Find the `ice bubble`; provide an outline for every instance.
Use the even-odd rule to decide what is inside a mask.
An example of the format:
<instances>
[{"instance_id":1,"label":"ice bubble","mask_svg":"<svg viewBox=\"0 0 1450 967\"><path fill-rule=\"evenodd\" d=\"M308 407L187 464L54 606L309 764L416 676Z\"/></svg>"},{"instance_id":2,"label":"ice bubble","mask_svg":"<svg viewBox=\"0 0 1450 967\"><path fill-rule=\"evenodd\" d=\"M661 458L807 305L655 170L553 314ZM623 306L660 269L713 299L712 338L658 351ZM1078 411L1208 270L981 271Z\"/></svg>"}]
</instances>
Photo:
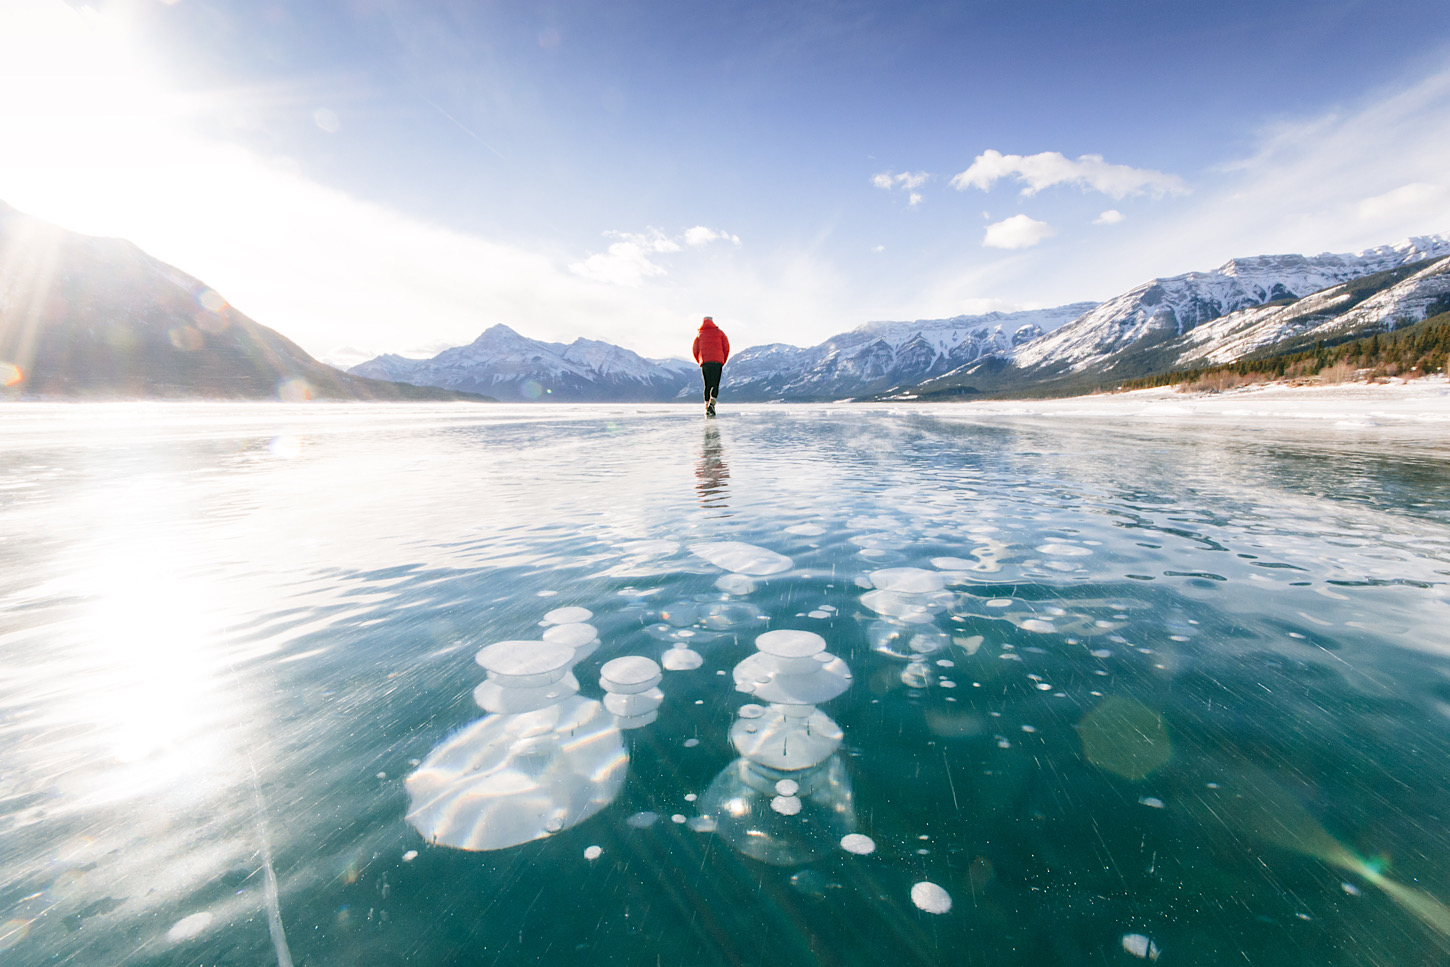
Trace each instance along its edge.
<instances>
[{"instance_id":1,"label":"ice bubble","mask_svg":"<svg viewBox=\"0 0 1450 967\"><path fill-rule=\"evenodd\" d=\"M966 651L968 655L975 655L983 642L983 636L979 635L959 637L953 637L953 642Z\"/></svg>"},{"instance_id":2,"label":"ice bubble","mask_svg":"<svg viewBox=\"0 0 1450 967\"><path fill-rule=\"evenodd\" d=\"M418 851L414 850L407 850L402 856L402 862L410 862L418 857Z\"/></svg>"},{"instance_id":3,"label":"ice bubble","mask_svg":"<svg viewBox=\"0 0 1450 967\"><path fill-rule=\"evenodd\" d=\"M1127 934L1122 937L1121 942L1123 950L1130 955L1155 961L1159 958L1161 952L1154 942L1146 936L1141 934Z\"/></svg>"},{"instance_id":4,"label":"ice bubble","mask_svg":"<svg viewBox=\"0 0 1450 967\"><path fill-rule=\"evenodd\" d=\"M826 619L831 617L831 612L818 609L808 613L808 617L816 619Z\"/></svg>"},{"instance_id":5,"label":"ice bubble","mask_svg":"<svg viewBox=\"0 0 1450 967\"><path fill-rule=\"evenodd\" d=\"M1359 887L1354 884L1347 881L1345 881L1340 884L1342 889L1347 895L1359 897L1362 893Z\"/></svg>"},{"instance_id":6,"label":"ice bubble","mask_svg":"<svg viewBox=\"0 0 1450 967\"><path fill-rule=\"evenodd\" d=\"M685 748L695 748L700 744L698 738L692 738L686 739L683 744Z\"/></svg>"},{"instance_id":7,"label":"ice bubble","mask_svg":"<svg viewBox=\"0 0 1450 967\"><path fill-rule=\"evenodd\" d=\"M779 573L790 570L794 565L790 558L759 546L741 542L728 541L699 544L691 547L691 551L708 562L725 570L738 574L761 576Z\"/></svg>"},{"instance_id":8,"label":"ice bubble","mask_svg":"<svg viewBox=\"0 0 1450 967\"><path fill-rule=\"evenodd\" d=\"M584 647L596 641L598 637L597 629L592 625L580 622L553 624L543 632L542 639L547 642L561 644L576 650Z\"/></svg>"},{"instance_id":9,"label":"ice bubble","mask_svg":"<svg viewBox=\"0 0 1450 967\"><path fill-rule=\"evenodd\" d=\"M687 821L687 817L682 814L673 814L671 817L672 823L684 825Z\"/></svg>"},{"instance_id":10,"label":"ice bubble","mask_svg":"<svg viewBox=\"0 0 1450 967\"><path fill-rule=\"evenodd\" d=\"M536 593L538 597L547 597L556 596L559 592L556 590L542 590Z\"/></svg>"},{"instance_id":11,"label":"ice bubble","mask_svg":"<svg viewBox=\"0 0 1450 967\"><path fill-rule=\"evenodd\" d=\"M380 772L376 774L375 778L382 780L387 778L386 772Z\"/></svg>"},{"instance_id":12,"label":"ice bubble","mask_svg":"<svg viewBox=\"0 0 1450 967\"><path fill-rule=\"evenodd\" d=\"M962 558L954 557L934 557L929 561L933 566L941 570L948 571L966 570L974 568L976 562Z\"/></svg>"},{"instance_id":13,"label":"ice bubble","mask_svg":"<svg viewBox=\"0 0 1450 967\"><path fill-rule=\"evenodd\" d=\"M513 640L500 642L487 646L476 655L476 662L488 672L489 678L500 684L524 687L544 685L559 681L567 674L574 657L574 648L554 642Z\"/></svg>"},{"instance_id":14,"label":"ice bubble","mask_svg":"<svg viewBox=\"0 0 1450 967\"><path fill-rule=\"evenodd\" d=\"M747 690L762 701L788 705L813 705L833 699L850 687L851 674L845 662L833 656L823 664L812 656L796 659L785 659L763 652L758 652L739 663L732 672L738 690Z\"/></svg>"},{"instance_id":15,"label":"ice bubble","mask_svg":"<svg viewBox=\"0 0 1450 967\"><path fill-rule=\"evenodd\" d=\"M731 573L723 575L716 580L715 585L718 589L729 594L744 595L752 593L756 587L755 583L749 576Z\"/></svg>"},{"instance_id":16,"label":"ice bubble","mask_svg":"<svg viewBox=\"0 0 1450 967\"><path fill-rule=\"evenodd\" d=\"M612 802L624 782L628 760L620 733L599 702L573 697L546 709L518 715L491 715L465 726L436 747L405 783L410 802L406 819L430 842L467 850L503 849L533 840L585 820Z\"/></svg>"},{"instance_id":17,"label":"ice bubble","mask_svg":"<svg viewBox=\"0 0 1450 967\"><path fill-rule=\"evenodd\" d=\"M767 711L765 707L754 703L750 703L741 706L737 712L738 717L742 719L752 719L759 718L765 715Z\"/></svg>"},{"instance_id":18,"label":"ice bubble","mask_svg":"<svg viewBox=\"0 0 1450 967\"><path fill-rule=\"evenodd\" d=\"M592 861L598 859L602 854L602 848L597 845L591 845L584 850L584 856L587 860Z\"/></svg>"},{"instance_id":19,"label":"ice bubble","mask_svg":"<svg viewBox=\"0 0 1450 967\"><path fill-rule=\"evenodd\" d=\"M934 599L931 595L915 594L886 589L875 589L861 596L861 603L871 610L883 616L896 618L909 623L924 624L932 621L935 612L943 610L945 603Z\"/></svg>"},{"instance_id":20,"label":"ice bubble","mask_svg":"<svg viewBox=\"0 0 1450 967\"><path fill-rule=\"evenodd\" d=\"M574 676L566 673L562 679L547 684L522 687L502 684L490 678L475 688L473 695L475 702L486 711L505 714L514 714L537 711L549 707L577 694L579 685Z\"/></svg>"},{"instance_id":21,"label":"ice bubble","mask_svg":"<svg viewBox=\"0 0 1450 967\"><path fill-rule=\"evenodd\" d=\"M795 816L801 811L802 805L801 801L797 796L777 796L771 799L771 808L776 812L786 816Z\"/></svg>"},{"instance_id":22,"label":"ice bubble","mask_svg":"<svg viewBox=\"0 0 1450 967\"><path fill-rule=\"evenodd\" d=\"M1044 691L1050 691L1053 687L1048 683L1040 682L1035 685L1036 689Z\"/></svg>"},{"instance_id":23,"label":"ice bubble","mask_svg":"<svg viewBox=\"0 0 1450 967\"><path fill-rule=\"evenodd\" d=\"M1075 544L1051 543L1037 547L1036 550L1040 553L1051 556L1065 557L1074 556L1088 556L1093 552L1089 549Z\"/></svg>"},{"instance_id":24,"label":"ice bubble","mask_svg":"<svg viewBox=\"0 0 1450 967\"><path fill-rule=\"evenodd\" d=\"M1010 607L1015 602L1010 598L994 598L986 601L985 606L989 608L998 609L1002 609Z\"/></svg>"},{"instance_id":25,"label":"ice bubble","mask_svg":"<svg viewBox=\"0 0 1450 967\"><path fill-rule=\"evenodd\" d=\"M927 913L936 914L944 914L950 911L952 904L952 899L945 889L934 883L927 881L921 881L912 886L910 893L911 899L915 906Z\"/></svg>"},{"instance_id":26,"label":"ice bubble","mask_svg":"<svg viewBox=\"0 0 1450 967\"><path fill-rule=\"evenodd\" d=\"M785 532L796 535L810 537L820 536L826 533L825 528L816 524L806 523L789 526L785 528Z\"/></svg>"},{"instance_id":27,"label":"ice bubble","mask_svg":"<svg viewBox=\"0 0 1450 967\"><path fill-rule=\"evenodd\" d=\"M835 753L844 737L839 725L819 710L809 709L809 714L802 718L776 711L764 718L739 720L730 727L729 736L731 743L745 760L782 771L793 771L818 765Z\"/></svg>"},{"instance_id":28,"label":"ice bubble","mask_svg":"<svg viewBox=\"0 0 1450 967\"><path fill-rule=\"evenodd\" d=\"M582 607L572 606L550 610L544 617L544 621L549 624L565 624L586 622L594 616L590 610Z\"/></svg>"},{"instance_id":29,"label":"ice bubble","mask_svg":"<svg viewBox=\"0 0 1450 967\"><path fill-rule=\"evenodd\" d=\"M1035 726L1025 724L1021 726L1021 730L1025 733L1031 734L1036 732L1037 730Z\"/></svg>"},{"instance_id":30,"label":"ice bubble","mask_svg":"<svg viewBox=\"0 0 1450 967\"><path fill-rule=\"evenodd\" d=\"M659 817L656 812L646 810L635 813L628 817L626 823L630 828L637 829L645 829L651 827L658 821Z\"/></svg>"},{"instance_id":31,"label":"ice bubble","mask_svg":"<svg viewBox=\"0 0 1450 967\"><path fill-rule=\"evenodd\" d=\"M625 656L606 663L600 670L600 685L607 691L624 694L648 691L661 681L662 677L659 665L651 659L640 656Z\"/></svg>"},{"instance_id":32,"label":"ice bubble","mask_svg":"<svg viewBox=\"0 0 1450 967\"><path fill-rule=\"evenodd\" d=\"M1108 649L1096 649L1091 652L1092 656L1097 658L1104 659L1112 656L1112 651Z\"/></svg>"},{"instance_id":33,"label":"ice bubble","mask_svg":"<svg viewBox=\"0 0 1450 967\"><path fill-rule=\"evenodd\" d=\"M693 793L687 793L684 798L688 802L693 802L697 800L697 794Z\"/></svg>"},{"instance_id":34,"label":"ice bubble","mask_svg":"<svg viewBox=\"0 0 1450 967\"><path fill-rule=\"evenodd\" d=\"M824 899L828 890L832 885L823 874L816 870L806 869L793 874L790 878L789 883L791 887L801 894L817 899Z\"/></svg>"},{"instance_id":35,"label":"ice bubble","mask_svg":"<svg viewBox=\"0 0 1450 967\"><path fill-rule=\"evenodd\" d=\"M870 573L869 577L875 588L914 594L935 592L945 589L945 579L942 574L924 569L911 567L898 567L877 570Z\"/></svg>"},{"instance_id":36,"label":"ice bubble","mask_svg":"<svg viewBox=\"0 0 1450 967\"><path fill-rule=\"evenodd\" d=\"M663 655L660 662L664 669L670 671L680 671L697 669L703 665L703 656L689 648L677 646L666 650Z\"/></svg>"},{"instance_id":37,"label":"ice bubble","mask_svg":"<svg viewBox=\"0 0 1450 967\"><path fill-rule=\"evenodd\" d=\"M173 925L168 931L166 936L169 941L175 943L195 938L205 931L215 918L211 912L200 912L184 917Z\"/></svg>"},{"instance_id":38,"label":"ice bubble","mask_svg":"<svg viewBox=\"0 0 1450 967\"><path fill-rule=\"evenodd\" d=\"M714 832L718 827L717 820L712 816L702 815L691 818L687 824L690 829L695 832L704 833Z\"/></svg>"},{"instance_id":39,"label":"ice bubble","mask_svg":"<svg viewBox=\"0 0 1450 967\"><path fill-rule=\"evenodd\" d=\"M799 790L799 785L795 780L787 779L781 779L775 785L775 789L778 795L783 796L795 796Z\"/></svg>"},{"instance_id":40,"label":"ice bubble","mask_svg":"<svg viewBox=\"0 0 1450 967\"><path fill-rule=\"evenodd\" d=\"M764 633L756 638L755 644L759 651L775 657L785 659L808 658L824 651L827 645L823 637L811 632L795 630L777 630Z\"/></svg>"},{"instance_id":41,"label":"ice bubble","mask_svg":"<svg viewBox=\"0 0 1450 967\"><path fill-rule=\"evenodd\" d=\"M868 855L874 852L876 845L871 838L863 834L851 833L841 838L841 846L848 852L858 855Z\"/></svg>"},{"instance_id":42,"label":"ice bubble","mask_svg":"<svg viewBox=\"0 0 1450 967\"><path fill-rule=\"evenodd\" d=\"M1145 796L1139 798L1139 803L1150 808L1161 809L1165 808L1164 802L1157 797Z\"/></svg>"},{"instance_id":43,"label":"ice bubble","mask_svg":"<svg viewBox=\"0 0 1450 967\"><path fill-rule=\"evenodd\" d=\"M1057 630L1050 620L1031 618L1020 622L1019 627L1024 630L1042 633L1051 633Z\"/></svg>"},{"instance_id":44,"label":"ice bubble","mask_svg":"<svg viewBox=\"0 0 1450 967\"><path fill-rule=\"evenodd\" d=\"M612 691L605 695L603 702L604 706L611 714L624 719L633 719L653 713L658 709L664 698L663 694L657 687L641 692L618 693ZM641 721L640 725L649 723Z\"/></svg>"}]
</instances>

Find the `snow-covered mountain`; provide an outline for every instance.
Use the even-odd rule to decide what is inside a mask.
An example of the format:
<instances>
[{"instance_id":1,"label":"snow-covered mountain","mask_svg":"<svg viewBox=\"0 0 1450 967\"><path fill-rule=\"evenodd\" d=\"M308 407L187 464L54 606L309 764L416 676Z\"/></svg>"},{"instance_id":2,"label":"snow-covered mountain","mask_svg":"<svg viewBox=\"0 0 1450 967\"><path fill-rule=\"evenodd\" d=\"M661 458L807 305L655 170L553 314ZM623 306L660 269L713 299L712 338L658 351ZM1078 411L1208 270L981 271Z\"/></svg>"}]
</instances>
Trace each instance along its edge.
<instances>
[{"instance_id":1,"label":"snow-covered mountain","mask_svg":"<svg viewBox=\"0 0 1450 967\"><path fill-rule=\"evenodd\" d=\"M1005 354L1095 307L1093 302L1047 309L907 322L871 322L808 349L777 343L736 351L728 366L724 396L731 400L820 399L874 394L946 371L989 354ZM489 328L470 345L447 350L430 359L411 359L388 353L354 367L348 372L369 377L482 393L506 400L613 401L688 400L698 391L699 371L694 363L682 360L650 360L611 344L581 338L568 345L530 339L501 324Z\"/></svg>"},{"instance_id":2,"label":"snow-covered mountain","mask_svg":"<svg viewBox=\"0 0 1450 967\"><path fill-rule=\"evenodd\" d=\"M778 343L748 348L737 354L728 366L728 396L740 399L829 399L877 394L913 384L989 356L1004 356L1095 308L1096 303L1086 302L1046 309L958 316L945 319L870 322L807 349Z\"/></svg>"},{"instance_id":3,"label":"snow-covered mountain","mask_svg":"<svg viewBox=\"0 0 1450 967\"><path fill-rule=\"evenodd\" d=\"M1083 302L1047 309L923 320L870 322L808 348L776 343L738 350L728 363L722 396L727 400L814 400L968 392L1061 392L1170 369L1226 361L1303 339L1332 340L1419 320L1450 295L1450 235L1430 235L1350 254L1270 255L1234 259L1215 270L1154 279L1103 303ZM520 400L692 400L700 378L695 364L680 360L649 360L608 343L579 339L568 345L529 339L502 325L494 325L472 343L421 361L386 354L352 369L354 374Z\"/></svg>"},{"instance_id":4,"label":"snow-covered mountain","mask_svg":"<svg viewBox=\"0 0 1450 967\"><path fill-rule=\"evenodd\" d=\"M1178 341L1175 369L1232 362L1268 347L1289 347L1316 341L1333 342L1375 332L1391 331L1450 309L1450 255L1408 265L1331 287L1287 305L1276 305L1240 310L1198 327Z\"/></svg>"},{"instance_id":5,"label":"snow-covered mountain","mask_svg":"<svg viewBox=\"0 0 1450 967\"><path fill-rule=\"evenodd\" d=\"M1011 359L1019 369L1078 372L1091 368L1108 368L1123 351L1181 336L1200 325L1241 310L1280 300L1297 300L1343 282L1450 253L1450 235L1416 236L1394 246L1382 246L1353 254L1276 255L1234 259L1215 270L1154 279L1100 305L1060 330L1019 349Z\"/></svg>"},{"instance_id":6,"label":"snow-covered mountain","mask_svg":"<svg viewBox=\"0 0 1450 967\"><path fill-rule=\"evenodd\" d=\"M9 375L0 397L165 398L437 400L458 399L458 394L429 387L402 386L345 374L319 362L281 334L248 318L203 282L151 256L129 241L81 235L22 213L0 201L0 359Z\"/></svg>"},{"instance_id":7,"label":"snow-covered mountain","mask_svg":"<svg viewBox=\"0 0 1450 967\"><path fill-rule=\"evenodd\" d=\"M410 359L388 353L349 369L350 374L484 394L503 400L612 401L657 401L673 399L700 377L695 364L678 360L650 360L612 344L580 338L566 345L527 338L499 323L485 330L472 344L443 351L431 359Z\"/></svg>"}]
</instances>

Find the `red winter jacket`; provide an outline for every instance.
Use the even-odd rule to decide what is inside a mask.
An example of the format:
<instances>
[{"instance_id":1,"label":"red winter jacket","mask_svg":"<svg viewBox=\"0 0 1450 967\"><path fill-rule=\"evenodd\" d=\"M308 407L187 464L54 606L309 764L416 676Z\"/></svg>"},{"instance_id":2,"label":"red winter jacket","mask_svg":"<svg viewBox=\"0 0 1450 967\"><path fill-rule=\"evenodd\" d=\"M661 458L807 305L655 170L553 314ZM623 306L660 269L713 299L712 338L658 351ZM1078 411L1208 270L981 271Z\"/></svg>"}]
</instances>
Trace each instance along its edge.
<instances>
[{"instance_id":1,"label":"red winter jacket","mask_svg":"<svg viewBox=\"0 0 1450 967\"><path fill-rule=\"evenodd\" d=\"M697 363L716 362L723 364L728 360L730 349L728 337L714 323L712 319L706 318L702 323L692 348L693 357Z\"/></svg>"}]
</instances>

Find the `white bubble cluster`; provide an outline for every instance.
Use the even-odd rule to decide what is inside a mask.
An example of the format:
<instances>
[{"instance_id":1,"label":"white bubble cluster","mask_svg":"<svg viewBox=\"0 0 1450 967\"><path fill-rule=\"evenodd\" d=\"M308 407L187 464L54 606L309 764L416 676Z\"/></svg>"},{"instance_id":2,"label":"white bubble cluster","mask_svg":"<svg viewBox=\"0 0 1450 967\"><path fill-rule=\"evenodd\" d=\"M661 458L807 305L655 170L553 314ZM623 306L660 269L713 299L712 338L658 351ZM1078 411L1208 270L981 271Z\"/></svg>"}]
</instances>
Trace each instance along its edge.
<instances>
[{"instance_id":1,"label":"white bubble cluster","mask_svg":"<svg viewBox=\"0 0 1450 967\"><path fill-rule=\"evenodd\" d=\"M794 565L790 558L762 547L742 542L727 541L700 544L690 547L693 553L717 567L738 574L753 576L765 576L790 570Z\"/></svg>"},{"instance_id":2,"label":"white bubble cluster","mask_svg":"<svg viewBox=\"0 0 1450 967\"><path fill-rule=\"evenodd\" d=\"M912 886L910 896L914 905L925 912L938 915L948 913L952 906L952 900L948 892L937 884L927 881L921 881Z\"/></svg>"}]
</instances>

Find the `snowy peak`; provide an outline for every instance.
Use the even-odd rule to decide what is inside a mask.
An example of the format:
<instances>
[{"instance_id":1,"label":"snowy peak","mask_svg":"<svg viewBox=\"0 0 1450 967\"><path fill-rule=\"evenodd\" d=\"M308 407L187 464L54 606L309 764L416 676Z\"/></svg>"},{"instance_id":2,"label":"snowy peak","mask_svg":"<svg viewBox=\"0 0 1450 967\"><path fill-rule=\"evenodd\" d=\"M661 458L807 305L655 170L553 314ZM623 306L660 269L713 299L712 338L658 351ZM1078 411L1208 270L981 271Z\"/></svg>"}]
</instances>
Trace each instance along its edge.
<instances>
[{"instance_id":1,"label":"snowy peak","mask_svg":"<svg viewBox=\"0 0 1450 967\"><path fill-rule=\"evenodd\" d=\"M349 371L359 375L374 375L409 383L486 393L499 399L577 401L639 401L671 399L682 390L687 376L696 377L693 365L683 373L678 364L669 366L651 362L626 349L605 342L580 338L567 345L527 338L503 323L489 327L469 345L445 350L431 359L411 360L389 354L367 361Z\"/></svg>"},{"instance_id":2,"label":"snowy peak","mask_svg":"<svg viewBox=\"0 0 1450 967\"><path fill-rule=\"evenodd\" d=\"M1341 283L1450 252L1450 235L1423 236L1353 254L1271 255L1232 259L1216 270L1150 280L1101 305L1057 331L1025 344L1013 354L1016 365L1024 370L1080 371L1103 364L1121 353L1179 337L1205 323L1239 311L1282 300L1296 300Z\"/></svg>"}]
</instances>

